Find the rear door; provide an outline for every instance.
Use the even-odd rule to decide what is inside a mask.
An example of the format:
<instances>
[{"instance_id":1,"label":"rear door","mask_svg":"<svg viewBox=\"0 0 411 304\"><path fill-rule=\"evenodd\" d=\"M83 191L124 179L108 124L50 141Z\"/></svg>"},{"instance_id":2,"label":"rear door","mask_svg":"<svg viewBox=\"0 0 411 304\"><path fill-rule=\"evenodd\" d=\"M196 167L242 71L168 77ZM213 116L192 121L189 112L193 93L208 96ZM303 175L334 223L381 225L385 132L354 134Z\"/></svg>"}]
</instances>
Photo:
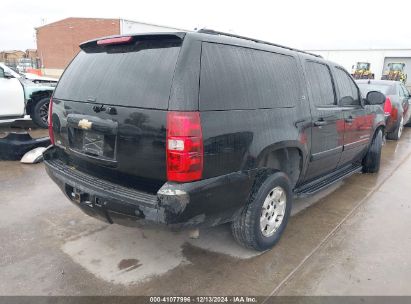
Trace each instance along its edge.
<instances>
[{"instance_id":1,"label":"rear door","mask_svg":"<svg viewBox=\"0 0 411 304\"><path fill-rule=\"evenodd\" d=\"M311 148L310 163L305 178L308 181L332 171L336 168L340 158L343 147L344 124L342 111L336 102L336 98L334 86L331 73L329 66L321 62L306 60L304 64L305 68L305 72L308 84L312 119L311 130L311 135L312 141Z\"/></svg>"},{"instance_id":2,"label":"rear door","mask_svg":"<svg viewBox=\"0 0 411 304\"><path fill-rule=\"evenodd\" d=\"M24 115L25 104L24 91L23 87L18 78L11 77L13 78L6 78L5 76L4 69L0 67L0 118L16 117L20 117Z\"/></svg>"},{"instance_id":3,"label":"rear door","mask_svg":"<svg viewBox=\"0 0 411 304\"><path fill-rule=\"evenodd\" d=\"M155 188L166 180L166 152L165 148L166 132L166 119L171 86L176 65L182 42L181 38L170 35L150 35L146 36L135 36L129 43L100 45L94 42L82 46L82 50L65 71L54 93L52 118L56 145L64 147L74 163L78 168L91 174L133 187L147 183Z\"/></svg>"},{"instance_id":4,"label":"rear door","mask_svg":"<svg viewBox=\"0 0 411 304\"><path fill-rule=\"evenodd\" d=\"M358 160L358 158L362 156L361 152L367 148L372 136L374 114L368 109L363 106L362 103L360 91L352 78L345 70L340 67L333 67L335 81L337 90L338 102L339 105L343 111L344 119L344 146L339 166Z\"/></svg>"}]
</instances>

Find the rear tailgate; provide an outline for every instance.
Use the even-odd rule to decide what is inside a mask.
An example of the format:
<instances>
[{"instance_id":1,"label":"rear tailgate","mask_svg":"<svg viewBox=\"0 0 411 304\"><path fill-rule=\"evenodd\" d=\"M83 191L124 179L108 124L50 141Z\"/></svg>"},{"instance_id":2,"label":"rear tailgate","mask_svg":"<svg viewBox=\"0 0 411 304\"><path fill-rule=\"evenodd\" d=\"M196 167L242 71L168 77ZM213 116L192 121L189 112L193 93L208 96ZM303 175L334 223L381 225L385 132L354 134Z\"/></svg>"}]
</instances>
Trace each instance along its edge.
<instances>
[{"instance_id":1,"label":"rear tailgate","mask_svg":"<svg viewBox=\"0 0 411 304\"><path fill-rule=\"evenodd\" d=\"M90 174L121 184L151 191L156 191L166 179L166 154L165 149L167 108L174 72L182 41L180 37L172 35L149 35L145 36L134 36L127 43L102 45L94 41L82 45L82 50L65 71L55 91L53 98L53 131L56 145L64 148L74 166Z\"/></svg>"}]
</instances>

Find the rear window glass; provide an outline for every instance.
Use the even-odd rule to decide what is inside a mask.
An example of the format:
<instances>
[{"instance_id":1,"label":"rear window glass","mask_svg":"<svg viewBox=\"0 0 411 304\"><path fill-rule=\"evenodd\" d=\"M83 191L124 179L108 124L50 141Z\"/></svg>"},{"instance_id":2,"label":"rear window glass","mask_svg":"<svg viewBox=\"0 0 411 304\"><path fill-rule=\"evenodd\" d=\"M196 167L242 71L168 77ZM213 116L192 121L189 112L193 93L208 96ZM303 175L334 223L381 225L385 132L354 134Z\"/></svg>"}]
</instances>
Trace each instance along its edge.
<instances>
[{"instance_id":1,"label":"rear window glass","mask_svg":"<svg viewBox=\"0 0 411 304\"><path fill-rule=\"evenodd\" d=\"M66 70L63 75L55 91L54 98L78 101L89 101L106 104L130 106L149 108L167 109L169 96L175 67L181 44L181 40L142 40L132 45L118 46L95 47L80 52Z\"/></svg>"},{"instance_id":2,"label":"rear window glass","mask_svg":"<svg viewBox=\"0 0 411 304\"><path fill-rule=\"evenodd\" d=\"M299 73L295 59L291 56L240 47L208 43L203 43L202 50L200 87L200 110L222 110L268 108L281 107L294 107L301 96L301 89L299 79Z\"/></svg>"},{"instance_id":3,"label":"rear window glass","mask_svg":"<svg viewBox=\"0 0 411 304\"><path fill-rule=\"evenodd\" d=\"M361 83L357 83L363 96L365 97L370 91L378 91L386 95L395 95L395 87L392 85L385 85L373 84Z\"/></svg>"}]
</instances>

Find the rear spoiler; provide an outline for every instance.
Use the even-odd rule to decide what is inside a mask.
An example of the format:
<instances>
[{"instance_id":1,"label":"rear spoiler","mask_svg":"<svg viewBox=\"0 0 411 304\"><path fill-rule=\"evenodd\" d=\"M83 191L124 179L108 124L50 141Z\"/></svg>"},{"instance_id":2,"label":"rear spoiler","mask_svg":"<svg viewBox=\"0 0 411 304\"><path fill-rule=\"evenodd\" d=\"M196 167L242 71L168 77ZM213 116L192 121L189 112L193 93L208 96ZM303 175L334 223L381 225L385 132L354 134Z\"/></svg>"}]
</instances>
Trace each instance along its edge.
<instances>
[{"instance_id":1,"label":"rear spoiler","mask_svg":"<svg viewBox=\"0 0 411 304\"><path fill-rule=\"evenodd\" d=\"M106 45L113 45L128 44L140 39L149 40L154 40L156 39L161 40L176 39L183 40L187 32L154 32L152 33L133 34L127 35L117 35L107 36L91 40L84 42L79 45L82 50L85 51L90 48L100 47Z\"/></svg>"}]
</instances>

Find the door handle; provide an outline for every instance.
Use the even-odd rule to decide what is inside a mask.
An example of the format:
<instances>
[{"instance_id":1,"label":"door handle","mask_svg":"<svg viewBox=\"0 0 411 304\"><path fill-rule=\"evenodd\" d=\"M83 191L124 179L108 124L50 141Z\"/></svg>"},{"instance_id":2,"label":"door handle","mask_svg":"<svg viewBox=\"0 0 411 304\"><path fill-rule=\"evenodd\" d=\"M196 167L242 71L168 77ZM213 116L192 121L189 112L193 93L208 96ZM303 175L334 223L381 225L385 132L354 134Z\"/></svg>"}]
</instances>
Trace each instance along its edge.
<instances>
[{"instance_id":1,"label":"door handle","mask_svg":"<svg viewBox=\"0 0 411 304\"><path fill-rule=\"evenodd\" d=\"M327 122L323 120L317 120L319 121L315 121L314 124L316 126L323 126L327 124Z\"/></svg>"}]
</instances>

